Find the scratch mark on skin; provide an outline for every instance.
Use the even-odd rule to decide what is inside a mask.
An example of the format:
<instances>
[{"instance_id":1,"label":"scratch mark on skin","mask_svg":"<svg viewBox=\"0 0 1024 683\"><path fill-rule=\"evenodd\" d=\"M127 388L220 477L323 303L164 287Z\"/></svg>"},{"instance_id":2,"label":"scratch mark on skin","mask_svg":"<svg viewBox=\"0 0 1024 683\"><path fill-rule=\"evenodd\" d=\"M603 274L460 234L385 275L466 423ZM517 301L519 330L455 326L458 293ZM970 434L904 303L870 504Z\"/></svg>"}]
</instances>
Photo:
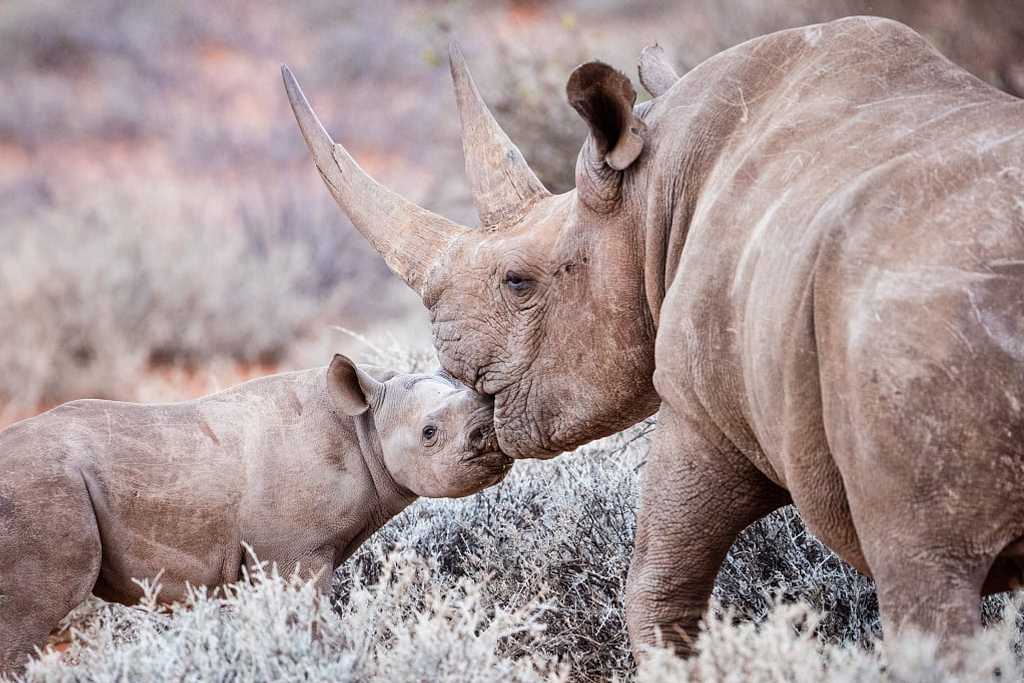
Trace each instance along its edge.
<instances>
[{"instance_id":1,"label":"scratch mark on skin","mask_svg":"<svg viewBox=\"0 0 1024 683\"><path fill-rule=\"evenodd\" d=\"M988 264L990 268L998 268L1020 266L1024 266L1024 259L995 259ZM1023 204L1021 208L1024 208Z\"/></svg>"},{"instance_id":2,"label":"scratch mark on skin","mask_svg":"<svg viewBox=\"0 0 1024 683\"><path fill-rule=\"evenodd\" d=\"M933 97L932 93L929 93L902 95L895 96L860 104L855 106L854 109L865 109L904 100L912 100Z\"/></svg>"},{"instance_id":3,"label":"scratch mark on skin","mask_svg":"<svg viewBox=\"0 0 1024 683\"><path fill-rule=\"evenodd\" d=\"M200 424L200 428L203 433L215 444L219 446L221 443L219 439L210 426L206 420L201 420Z\"/></svg>"},{"instance_id":4,"label":"scratch mark on skin","mask_svg":"<svg viewBox=\"0 0 1024 683\"><path fill-rule=\"evenodd\" d=\"M737 85L736 87L739 97L739 102L734 102L720 96L716 96L716 99L728 106L741 108L742 112L740 119L740 123L747 123L749 119L749 108L747 103L741 86Z\"/></svg>"},{"instance_id":5,"label":"scratch mark on skin","mask_svg":"<svg viewBox=\"0 0 1024 683\"><path fill-rule=\"evenodd\" d=\"M945 327L950 334L966 347L971 354L975 352L974 347L969 338L953 324L949 323L945 323Z\"/></svg>"},{"instance_id":6,"label":"scratch mark on skin","mask_svg":"<svg viewBox=\"0 0 1024 683\"><path fill-rule=\"evenodd\" d=\"M978 322L984 330L988 337L1004 352L1012 358L1024 362L1024 341L1012 330L1003 317L982 310L977 304L974 291L967 291L968 299ZM992 329L993 325L996 329Z\"/></svg>"},{"instance_id":7,"label":"scratch mark on skin","mask_svg":"<svg viewBox=\"0 0 1024 683\"><path fill-rule=\"evenodd\" d=\"M1013 133L994 139L977 148L977 153L982 153L1011 141L1019 137L1024 134L1024 131L1018 131Z\"/></svg>"},{"instance_id":8,"label":"scratch mark on skin","mask_svg":"<svg viewBox=\"0 0 1024 683\"><path fill-rule=\"evenodd\" d=\"M992 331L985 320L977 304L974 292L968 288L967 292L968 298L976 318L989 337L994 338L993 332Z\"/></svg>"},{"instance_id":9,"label":"scratch mark on skin","mask_svg":"<svg viewBox=\"0 0 1024 683\"><path fill-rule=\"evenodd\" d=\"M783 193L781 197L768 208L753 229L736 268L733 284L733 292L739 287L747 270L747 265L755 249L760 250L766 229L771 223L778 208L784 204L789 194L792 190L792 186Z\"/></svg>"}]
</instances>

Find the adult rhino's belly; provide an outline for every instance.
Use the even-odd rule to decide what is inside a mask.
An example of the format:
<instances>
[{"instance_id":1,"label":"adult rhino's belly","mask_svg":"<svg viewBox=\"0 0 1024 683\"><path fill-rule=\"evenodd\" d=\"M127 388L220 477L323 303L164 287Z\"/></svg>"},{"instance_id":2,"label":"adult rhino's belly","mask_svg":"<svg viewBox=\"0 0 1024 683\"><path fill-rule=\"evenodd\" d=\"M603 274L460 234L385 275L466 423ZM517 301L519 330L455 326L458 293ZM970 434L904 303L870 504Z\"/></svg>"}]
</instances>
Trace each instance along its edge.
<instances>
[{"instance_id":1,"label":"adult rhino's belly","mask_svg":"<svg viewBox=\"0 0 1024 683\"><path fill-rule=\"evenodd\" d=\"M768 294L763 305L754 309L771 311L767 299L773 299L775 308L771 314L752 317L741 327L740 344L744 373L743 392L750 426L758 445L759 456L768 462L777 482L788 490L809 530L845 560L866 574L867 568L849 506L846 486L830 447L823 408L820 373L821 350L815 338L812 298L804 279L796 279L787 298L785 290ZM801 274L811 277L809 270Z\"/></svg>"}]
</instances>

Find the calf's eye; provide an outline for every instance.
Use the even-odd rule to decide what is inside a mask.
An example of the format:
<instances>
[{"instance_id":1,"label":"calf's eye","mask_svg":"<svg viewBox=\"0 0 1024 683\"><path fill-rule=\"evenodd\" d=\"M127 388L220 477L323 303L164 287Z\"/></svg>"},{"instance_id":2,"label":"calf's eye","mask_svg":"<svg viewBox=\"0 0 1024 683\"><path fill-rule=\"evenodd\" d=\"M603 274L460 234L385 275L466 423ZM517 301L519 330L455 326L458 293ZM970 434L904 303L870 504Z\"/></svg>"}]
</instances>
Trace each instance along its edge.
<instances>
[{"instance_id":1,"label":"calf's eye","mask_svg":"<svg viewBox=\"0 0 1024 683\"><path fill-rule=\"evenodd\" d=\"M428 425L423 428L422 432L423 440L428 441L432 440L437 434L437 428L432 425Z\"/></svg>"}]
</instances>

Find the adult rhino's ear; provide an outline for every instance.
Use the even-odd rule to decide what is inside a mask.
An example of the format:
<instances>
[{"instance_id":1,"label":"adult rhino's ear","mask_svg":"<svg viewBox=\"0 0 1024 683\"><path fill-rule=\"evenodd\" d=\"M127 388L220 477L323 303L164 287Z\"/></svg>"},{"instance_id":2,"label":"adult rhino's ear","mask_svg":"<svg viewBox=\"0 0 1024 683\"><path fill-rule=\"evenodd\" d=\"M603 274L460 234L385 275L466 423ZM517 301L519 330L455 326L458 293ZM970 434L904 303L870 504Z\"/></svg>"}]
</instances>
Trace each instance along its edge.
<instances>
[{"instance_id":1,"label":"adult rhino's ear","mask_svg":"<svg viewBox=\"0 0 1024 683\"><path fill-rule=\"evenodd\" d=\"M334 404L342 413L352 416L360 415L379 399L383 392L383 385L367 373L360 369L351 359L336 353L328 369L327 384L328 392Z\"/></svg>"},{"instance_id":2,"label":"adult rhino's ear","mask_svg":"<svg viewBox=\"0 0 1024 683\"><path fill-rule=\"evenodd\" d=\"M643 151L646 125L633 115L633 106L636 100L636 93L628 77L605 63L594 61L578 66L571 75L566 88L569 103L589 125L593 146L592 153L599 157L593 161L600 161L616 171L622 171L631 165Z\"/></svg>"}]
</instances>

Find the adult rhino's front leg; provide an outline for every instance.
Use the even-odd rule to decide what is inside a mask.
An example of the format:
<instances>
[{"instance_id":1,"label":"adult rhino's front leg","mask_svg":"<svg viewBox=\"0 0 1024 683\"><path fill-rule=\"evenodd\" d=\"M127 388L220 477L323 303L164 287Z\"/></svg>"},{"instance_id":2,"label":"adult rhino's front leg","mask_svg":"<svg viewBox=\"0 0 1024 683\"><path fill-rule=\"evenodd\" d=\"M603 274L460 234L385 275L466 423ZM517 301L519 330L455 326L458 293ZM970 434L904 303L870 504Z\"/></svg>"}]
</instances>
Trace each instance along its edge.
<instances>
[{"instance_id":1,"label":"adult rhino's front leg","mask_svg":"<svg viewBox=\"0 0 1024 683\"><path fill-rule=\"evenodd\" d=\"M633 652L638 657L647 646L662 645L673 648L682 656L690 653L721 562L740 532L753 521L788 502L788 494L768 480L735 449L710 420L697 418L690 412L682 414L664 403L659 413L657 434L643 474L637 534L626 590L626 614Z\"/></svg>"}]
</instances>

